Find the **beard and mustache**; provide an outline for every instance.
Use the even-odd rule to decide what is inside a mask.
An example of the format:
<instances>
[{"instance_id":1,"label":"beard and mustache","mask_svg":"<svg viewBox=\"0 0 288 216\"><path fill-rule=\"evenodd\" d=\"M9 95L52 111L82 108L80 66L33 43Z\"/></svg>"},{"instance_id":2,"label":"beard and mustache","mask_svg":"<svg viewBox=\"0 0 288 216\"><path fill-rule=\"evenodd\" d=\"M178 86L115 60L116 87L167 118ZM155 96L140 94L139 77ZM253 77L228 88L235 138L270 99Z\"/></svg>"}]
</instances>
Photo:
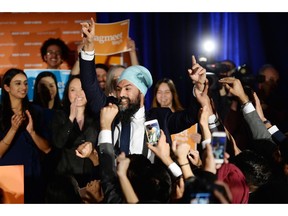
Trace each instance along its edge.
<instances>
[{"instance_id":1,"label":"beard and mustache","mask_svg":"<svg viewBox=\"0 0 288 216\"><path fill-rule=\"evenodd\" d=\"M140 94L139 94L135 101L131 101L129 98L124 96L119 99L119 103L118 105L119 111L118 116L119 120L123 123L128 123L131 121L131 117L139 110L140 106Z\"/></svg>"}]
</instances>

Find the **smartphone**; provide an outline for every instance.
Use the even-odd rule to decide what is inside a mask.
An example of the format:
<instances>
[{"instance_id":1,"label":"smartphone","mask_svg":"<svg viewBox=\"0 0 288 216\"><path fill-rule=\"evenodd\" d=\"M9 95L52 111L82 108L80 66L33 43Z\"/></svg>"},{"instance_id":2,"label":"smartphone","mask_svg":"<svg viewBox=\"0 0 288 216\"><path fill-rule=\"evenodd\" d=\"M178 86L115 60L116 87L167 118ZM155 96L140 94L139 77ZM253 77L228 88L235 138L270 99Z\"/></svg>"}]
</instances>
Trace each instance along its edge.
<instances>
[{"instance_id":1,"label":"smartphone","mask_svg":"<svg viewBox=\"0 0 288 216\"><path fill-rule=\"evenodd\" d=\"M191 195L191 198L190 203L193 204L209 204L210 202L211 193L207 193L209 192L205 193L195 193Z\"/></svg>"},{"instance_id":2,"label":"smartphone","mask_svg":"<svg viewBox=\"0 0 288 216\"><path fill-rule=\"evenodd\" d=\"M213 153L215 160L216 163L223 163L224 161L224 154L226 150L226 143L227 137L225 132L214 132L212 133L212 137L211 144Z\"/></svg>"},{"instance_id":3,"label":"smartphone","mask_svg":"<svg viewBox=\"0 0 288 216\"><path fill-rule=\"evenodd\" d=\"M152 119L154 120L147 121L144 123L145 127L146 134L148 143L152 144L153 145L157 145L158 141L160 137L160 127L157 119Z\"/></svg>"}]
</instances>

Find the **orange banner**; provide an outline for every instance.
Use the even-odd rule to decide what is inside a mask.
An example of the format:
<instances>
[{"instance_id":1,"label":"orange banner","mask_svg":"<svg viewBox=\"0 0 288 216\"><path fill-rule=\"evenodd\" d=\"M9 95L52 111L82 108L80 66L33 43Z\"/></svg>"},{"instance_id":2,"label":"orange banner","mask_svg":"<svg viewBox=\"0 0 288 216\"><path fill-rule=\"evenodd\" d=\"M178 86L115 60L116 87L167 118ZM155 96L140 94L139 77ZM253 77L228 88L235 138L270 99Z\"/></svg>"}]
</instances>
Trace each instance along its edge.
<instances>
[{"instance_id":1,"label":"orange banner","mask_svg":"<svg viewBox=\"0 0 288 216\"><path fill-rule=\"evenodd\" d=\"M195 143L192 137L192 135L197 133L197 124L194 124L189 128L177 134L175 134L171 135L172 141L177 140L178 143L186 143L190 145L192 150L197 150L197 143Z\"/></svg>"},{"instance_id":2,"label":"orange banner","mask_svg":"<svg viewBox=\"0 0 288 216\"><path fill-rule=\"evenodd\" d=\"M34 69L47 68L46 63L41 59L40 49L44 41L50 38L61 38L68 46L72 52L70 57L69 62L65 62L61 65L61 69L71 69L74 62L77 57L77 47L81 40L81 27L80 23L84 21L89 21L90 17L96 18L96 13L54 13L50 12L42 13L10 13L0 13L0 75L1 75L10 68L14 67L22 69Z\"/></svg>"},{"instance_id":3,"label":"orange banner","mask_svg":"<svg viewBox=\"0 0 288 216\"><path fill-rule=\"evenodd\" d=\"M24 166L22 165L8 165L6 166L0 166L0 187L2 190L2 194L4 198L3 202L6 203L14 203L23 204L24 202Z\"/></svg>"},{"instance_id":4,"label":"orange banner","mask_svg":"<svg viewBox=\"0 0 288 216\"><path fill-rule=\"evenodd\" d=\"M95 23L95 35L94 39L95 47L95 54L98 55L112 55L129 51L127 46L129 35L129 29L130 21L129 19L121 21L112 23Z\"/></svg>"}]
</instances>

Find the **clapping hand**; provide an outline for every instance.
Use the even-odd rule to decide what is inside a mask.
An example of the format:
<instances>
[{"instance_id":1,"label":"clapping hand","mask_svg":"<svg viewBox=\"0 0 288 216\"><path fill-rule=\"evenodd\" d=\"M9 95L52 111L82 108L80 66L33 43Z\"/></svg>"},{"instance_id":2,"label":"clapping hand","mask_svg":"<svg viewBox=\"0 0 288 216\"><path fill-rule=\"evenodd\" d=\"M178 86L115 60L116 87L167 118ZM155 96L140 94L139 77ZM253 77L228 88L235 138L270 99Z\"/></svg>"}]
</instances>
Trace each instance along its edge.
<instances>
[{"instance_id":1,"label":"clapping hand","mask_svg":"<svg viewBox=\"0 0 288 216\"><path fill-rule=\"evenodd\" d=\"M14 114L11 119L11 124L12 130L13 128L16 132L24 120L25 118L22 116L24 115Z\"/></svg>"}]
</instances>

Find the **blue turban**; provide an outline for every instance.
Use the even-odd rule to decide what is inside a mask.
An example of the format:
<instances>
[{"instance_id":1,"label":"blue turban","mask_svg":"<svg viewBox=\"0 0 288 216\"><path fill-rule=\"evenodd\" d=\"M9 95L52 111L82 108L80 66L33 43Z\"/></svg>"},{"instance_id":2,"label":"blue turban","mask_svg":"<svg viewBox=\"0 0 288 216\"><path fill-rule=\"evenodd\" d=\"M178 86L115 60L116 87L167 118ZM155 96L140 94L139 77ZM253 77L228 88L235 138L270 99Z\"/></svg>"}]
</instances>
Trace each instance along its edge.
<instances>
[{"instance_id":1,"label":"blue turban","mask_svg":"<svg viewBox=\"0 0 288 216\"><path fill-rule=\"evenodd\" d=\"M142 66L138 65L134 65L125 69L122 73L118 80L118 83L124 79L130 82L138 88L144 96L147 92L148 88L152 87L153 81L151 74L148 69Z\"/></svg>"}]
</instances>

